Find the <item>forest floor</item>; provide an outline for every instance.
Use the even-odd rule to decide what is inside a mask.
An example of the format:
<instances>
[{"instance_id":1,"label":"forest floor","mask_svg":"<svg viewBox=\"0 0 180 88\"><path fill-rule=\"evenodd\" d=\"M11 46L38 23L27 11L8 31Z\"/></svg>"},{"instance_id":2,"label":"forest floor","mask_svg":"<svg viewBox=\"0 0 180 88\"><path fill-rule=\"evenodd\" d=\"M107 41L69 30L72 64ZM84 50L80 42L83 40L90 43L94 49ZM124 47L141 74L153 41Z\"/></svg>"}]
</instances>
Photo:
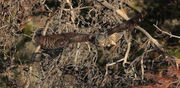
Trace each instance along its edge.
<instances>
[{"instance_id":1,"label":"forest floor","mask_svg":"<svg viewBox=\"0 0 180 88\"><path fill-rule=\"evenodd\" d=\"M0 0L0 88L179 88L180 86L180 27L180 6L177 0L148 0L150 1L142 0ZM69 34L58 43L68 40L73 40L74 43L53 49L45 49L35 41L35 37L40 32L43 36L48 35L63 34L61 33ZM76 40L82 37L74 33L90 35L95 35L94 41L78 42ZM136 19L132 21L133 17L137 17L139 13L143 13L144 10L147 14L141 19ZM105 34L113 30L118 27L123 28L123 24L126 29L122 31L117 30L110 35ZM49 43L51 43L55 45L54 41ZM71 35L71 39L67 37ZM43 42L39 40L38 42Z\"/></svg>"}]
</instances>

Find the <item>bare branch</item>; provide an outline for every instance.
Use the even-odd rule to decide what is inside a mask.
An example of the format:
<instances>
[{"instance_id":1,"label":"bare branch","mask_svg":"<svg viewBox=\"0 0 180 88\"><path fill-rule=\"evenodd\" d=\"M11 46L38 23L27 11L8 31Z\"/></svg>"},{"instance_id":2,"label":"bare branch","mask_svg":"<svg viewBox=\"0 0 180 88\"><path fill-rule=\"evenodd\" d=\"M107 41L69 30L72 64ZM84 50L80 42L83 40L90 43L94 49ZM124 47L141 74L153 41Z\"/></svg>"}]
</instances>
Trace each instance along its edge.
<instances>
[{"instance_id":1,"label":"bare branch","mask_svg":"<svg viewBox=\"0 0 180 88\"><path fill-rule=\"evenodd\" d=\"M138 26L135 28L142 32L149 38L151 42L155 44L161 51L164 51L164 49L163 49L161 44L159 44L159 42L150 35L146 30L139 26Z\"/></svg>"},{"instance_id":2,"label":"bare branch","mask_svg":"<svg viewBox=\"0 0 180 88\"><path fill-rule=\"evenodd\" d=\"M161 32L165 34L171 36L169 37L179 38L180 40L180 36L177 36L172 34L165 31L162 31L157 25L153 24L154 28L155 26L156 28L157 29Z\"/></svg>"}]
</instances>

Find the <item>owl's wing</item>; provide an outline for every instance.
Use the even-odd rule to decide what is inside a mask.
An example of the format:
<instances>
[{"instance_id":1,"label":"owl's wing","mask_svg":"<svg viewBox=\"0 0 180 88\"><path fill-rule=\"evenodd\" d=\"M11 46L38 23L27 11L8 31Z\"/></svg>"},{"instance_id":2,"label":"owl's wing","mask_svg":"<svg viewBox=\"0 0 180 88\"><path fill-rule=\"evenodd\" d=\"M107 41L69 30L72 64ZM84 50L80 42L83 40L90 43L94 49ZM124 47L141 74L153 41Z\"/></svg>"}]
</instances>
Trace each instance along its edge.
<instances>
[{"instance_id":1,"label":"owl's wing","mask_svg":"<svg viewBox=\"0 0 180 88\"><path fill-rule=\"evenodd\" d=\"M65 47L69 45L70 43L69 39L57 39L54 43L54 44L52 48L56 48Z\"/></svg>"}]
</instances>

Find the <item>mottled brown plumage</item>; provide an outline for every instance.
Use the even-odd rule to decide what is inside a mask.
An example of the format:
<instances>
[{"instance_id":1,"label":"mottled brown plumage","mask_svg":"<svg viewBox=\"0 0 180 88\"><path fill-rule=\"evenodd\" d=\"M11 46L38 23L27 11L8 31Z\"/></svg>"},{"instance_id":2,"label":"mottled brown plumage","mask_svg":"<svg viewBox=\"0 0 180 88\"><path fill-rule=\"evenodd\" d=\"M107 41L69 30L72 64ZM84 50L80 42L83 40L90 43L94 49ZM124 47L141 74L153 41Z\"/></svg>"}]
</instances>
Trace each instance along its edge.
<instances>
[{"instance_id":1,"label":"mottled brown plumage","mask_svg":"<svg viewBox=\"0 0 180 88\"><path fill-rule=\"evenodd\" d=\"M48 35L44 36L35 36L35 41L39 46L40 44L42 48L47 49L53 49L57 48L64 47L72 43L83 42L89 41L91 38L91 36L87 34L71 33L63 33L61 34Z\"/></svg>"}]
</instances>

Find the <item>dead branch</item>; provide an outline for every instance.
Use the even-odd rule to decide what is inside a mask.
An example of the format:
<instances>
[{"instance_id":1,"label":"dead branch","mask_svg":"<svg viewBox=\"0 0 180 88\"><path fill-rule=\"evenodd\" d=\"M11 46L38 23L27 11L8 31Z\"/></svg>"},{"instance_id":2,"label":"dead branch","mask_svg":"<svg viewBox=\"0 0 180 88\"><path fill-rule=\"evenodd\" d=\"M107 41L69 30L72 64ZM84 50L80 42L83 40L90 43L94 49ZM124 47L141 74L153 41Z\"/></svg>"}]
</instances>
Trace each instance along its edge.
<instances>
[{"instance_id":1,"label":"dead branch","mask_svg":"<svg viewBox=\"0 0 180 88\"><path fill-rule=\"evenodd\" d=\"M172 37L180 39L180 36L177 36L172 34L165 31L162 31L157 25L153 24L153 26L161 32L165 34L170 36L171 37Z\"/></svg>"},{"instance_id":2,"label":"dead branch","mask_svg":"<svg viewBox=\"0 0 180 88\"><path fill-rule=\"evenodd\" d=\"M161 44L159 44L159 42L150 35L146 30L139 26L138 26L135 28L142 32L149 38L152 43L156 45L156 47L162 51L164 51L164 50Z\"/></svg>"}]
</instances>

